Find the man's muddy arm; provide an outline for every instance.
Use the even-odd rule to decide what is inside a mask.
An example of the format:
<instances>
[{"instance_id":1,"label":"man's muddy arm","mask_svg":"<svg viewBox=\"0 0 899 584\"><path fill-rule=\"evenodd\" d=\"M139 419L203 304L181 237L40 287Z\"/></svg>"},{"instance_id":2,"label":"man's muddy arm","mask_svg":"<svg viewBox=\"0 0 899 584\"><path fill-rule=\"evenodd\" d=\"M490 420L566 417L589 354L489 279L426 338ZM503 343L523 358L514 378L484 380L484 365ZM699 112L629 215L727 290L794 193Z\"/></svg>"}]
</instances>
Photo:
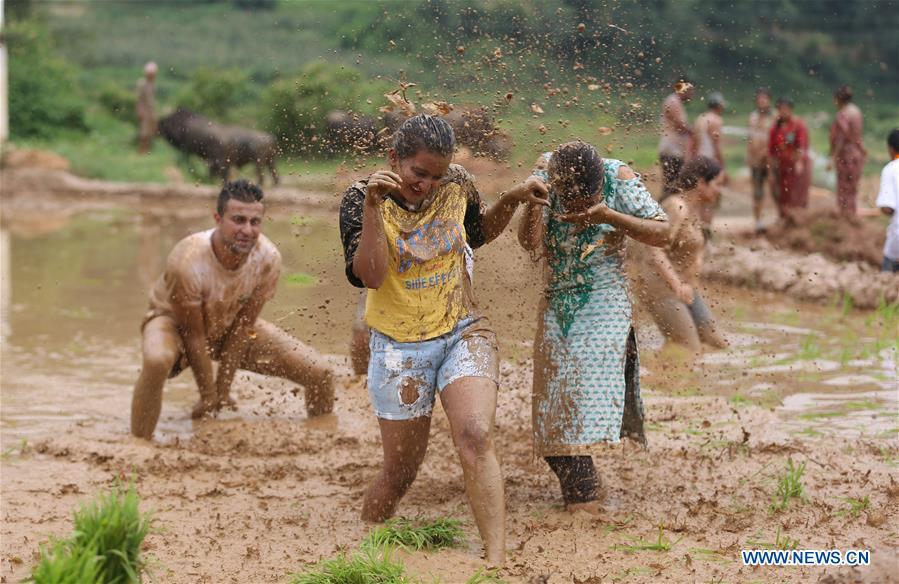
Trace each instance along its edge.
<instances>
[{"instance_id":1,"label":"man's muddy arm","mask_svg":"<svg viewBox=\"0 0 899 584\"><path fill-rule=\"evenodd\" d=\"M606 223L611 224L631 238L653 247L659 247L667 245L669 241L670 223L664 219L646 219L637 217L607 208L607 219Z\"/></svg>"},{"instance_id":2,"label":"man's muddy arm","mask_svg":"<svg viewBox=\"0 0 899 584\"><path fill-rule=\"evenodd\" d=\"M193 415L197 417L208 411L215 409L217 402L217 394L214 382L212 360L208 351L205 323L201 306L197 304L183 304L173 300L172 307L179 331L184 342L186 354L197 384L200 397L200 401L194 409Z\"/></svg>"},{"instance_id":3,"label":"man's muddy arm","mask_svg":"<svg viewBox=\"0 0 899 584\"><path fill-rule=\"evenodd\" d=\"M240 365L249 346L253 333L252 329L265 303L265 296L263 292L257 289L246 304L238 313L223 342L218 373L215 382L217 398L220 405L227 405L231 403L229 394L236 372Z\"/></svg>"}]
</instances>

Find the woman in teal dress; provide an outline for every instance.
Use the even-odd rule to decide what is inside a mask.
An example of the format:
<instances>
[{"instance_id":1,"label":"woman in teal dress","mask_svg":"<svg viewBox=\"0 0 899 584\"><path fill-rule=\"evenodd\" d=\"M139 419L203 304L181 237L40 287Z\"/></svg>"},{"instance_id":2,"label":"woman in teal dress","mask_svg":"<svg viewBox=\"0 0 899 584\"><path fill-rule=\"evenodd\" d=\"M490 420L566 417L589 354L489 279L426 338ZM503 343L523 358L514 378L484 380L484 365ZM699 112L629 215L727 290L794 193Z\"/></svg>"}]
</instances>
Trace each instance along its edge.
<instances>
[{"instance_id":1,"label":"woman in teal dress","mask_svg":"<svg viewBox=\"0 0 899 584\"><path fill-rule=\"evenodd\" d=\"M633 171L619 160L602 159L591 145L579 141L568 143L542 157L533 173L549 185L549 207L532 205L519 228L519 242L536 257L546 259L545 290L542 301L535 344L532 413L536 455L544 457L560 481L563 498L568 510L598 511L599 481L590 454L597 446L629 437L645 444L636 341L623 261L626 236L656 247L668 243L667 216Z\"/></svg>"}]
</instances>

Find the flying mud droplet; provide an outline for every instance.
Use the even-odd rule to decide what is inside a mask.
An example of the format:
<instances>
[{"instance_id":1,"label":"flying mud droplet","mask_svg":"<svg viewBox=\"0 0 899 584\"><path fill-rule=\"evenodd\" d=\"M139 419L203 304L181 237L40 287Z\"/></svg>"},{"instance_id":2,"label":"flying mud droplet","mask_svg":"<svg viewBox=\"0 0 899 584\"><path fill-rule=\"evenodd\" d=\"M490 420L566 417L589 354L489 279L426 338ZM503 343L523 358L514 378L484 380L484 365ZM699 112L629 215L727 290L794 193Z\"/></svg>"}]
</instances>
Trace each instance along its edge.
<instances>
[{"instance_id":1,"label":"flying mud droplet","mask_svg":"<svg viewBox=\"0 0 899 584\"><path fill-rule=\"evenodd\" d=\"M613 133L613 129L609 127L603 126L598 128L598 133L601 135L605 136L609 135Z\"/></svg>"},{"instance_id":2,"label":"flying mud droplet","mask_svg":"<svg viewBox=\"0 0 899 584\"><path fill-rule=\"evenodd\" d=\"M682 94L688 91L693 88L693 84L688 82L682 81L675 84L674 89L677 94Z\"/></svg>"},{"instance_id":3,"label":"flying mud droplet","mask_svg":"<svg viewBox=\"0 0 899 584\"><path fill-rule=\"evenodd\" d=\"M596 84L589 84L588 83L587 88L589 91L595 91L599 89L600 87L600 85Z\"/></svg>"},{"instance_id":4,"label":"flying mud droplet","mask_svg":"<svg viewBox=\"0 0 899 584\"><path fill-rule=\"evenodd\" d=\"M251 339L255 339L257 338L257 334L255 330L248 330L247 332L247 336Z\"/></svg>"},{"instance_id":5,"label":"flying mud droplet","mask_svg":"<svg viewBox=\"0 0 899 584\"><path fill-rule=\"evenodd\" d=\"M543 114L544 110L538 104L534 103L532 103L530 107L531 111L535 114Z\"/></svg>"}]
</instances>

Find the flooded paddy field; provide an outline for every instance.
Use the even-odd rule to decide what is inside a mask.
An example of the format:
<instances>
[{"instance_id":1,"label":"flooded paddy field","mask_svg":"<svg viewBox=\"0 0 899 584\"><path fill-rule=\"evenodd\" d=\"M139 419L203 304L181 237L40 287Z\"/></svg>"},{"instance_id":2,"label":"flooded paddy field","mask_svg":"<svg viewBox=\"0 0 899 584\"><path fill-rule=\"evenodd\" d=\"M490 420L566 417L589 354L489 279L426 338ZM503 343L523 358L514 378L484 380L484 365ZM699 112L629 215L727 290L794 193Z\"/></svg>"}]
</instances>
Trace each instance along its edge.
<instances>
[{"instance_id":1,"label":"flooded paddy field","mask_svg":"<svg viewBox=\"0 0 899 584\"><path fill-rule=\"evenodd\" d=\"M131 391L139 369L139 323L146 309L146 290L162 270L168 250L185 235L212 226L211 210L205 202L190 201L124 204L101 201L4 202L2 217L2 510L0 577L10 583L26 577L41 541L71 531L71 510L120 476L134 476L146 510L153 510L158 530L147 538L154 582L283 582L290 573L357 546L371 527L358 520L363 490L381 463L380 440L363 379L351 375L347 348L359 293L345 281L332 196L323 195L319 206L271 206L264 231L280 248L285 264L277 295L262 314L329 356L340 373L335 414L307 421L301 395L285 381L240 372L233 388L240 409L210 421L192 422L188 414L197 392L189 371L168 383L156 443L133 440L128 432ZM475 294L498 334L503 362L496 431L508 498L509 563L499 574L507 582L815 582L891 581L899 571L899 388L897 384L897 312L894 306L864 311L836 302L826 305L803 304L775 294L713 285L704 293L731 346L692 362L663 344L649 317L637 310L649 448L623 443L597 456L606 494L606 511L601 517L564 513L553 474L531 452L530 361L541 275L509 232L476 254ZM450 516L464 521L469 545L457 550L402 555L409 572L423 581L464 582L481 568L479 539L464 496L460 469L442 411L437 409L428 458L398 513L411 517ZM872 568L744 567L740 549L790 546L806 549L870 549L876 565ZM780 506L777 488L791 468L802 466L803 495Z\"/></svg>"}]
</instances>

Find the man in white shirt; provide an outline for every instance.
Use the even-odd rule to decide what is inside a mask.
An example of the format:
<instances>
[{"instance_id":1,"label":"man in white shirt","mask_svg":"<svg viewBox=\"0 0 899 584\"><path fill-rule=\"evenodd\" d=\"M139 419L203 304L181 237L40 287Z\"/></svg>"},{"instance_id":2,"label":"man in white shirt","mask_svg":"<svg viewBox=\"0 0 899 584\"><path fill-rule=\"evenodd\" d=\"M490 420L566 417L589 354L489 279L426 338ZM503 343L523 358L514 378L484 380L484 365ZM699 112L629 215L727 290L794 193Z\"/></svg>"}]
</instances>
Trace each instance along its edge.
<instances>
[{"instance_id":1,"label":"man in white shirt","mask_svg":"<svg viewBox=\"0 0 899 584\"><path fill-rule=\"evenodd\" d=\"M897 210L899 206L899 128L890 131L887 140L890 161L884 168L881 174L881 183L876 205L886 215L891 216L891 220L887 228L882 271L895 273L899 272L899 214Z\"/></svg>"}]
</instances>

